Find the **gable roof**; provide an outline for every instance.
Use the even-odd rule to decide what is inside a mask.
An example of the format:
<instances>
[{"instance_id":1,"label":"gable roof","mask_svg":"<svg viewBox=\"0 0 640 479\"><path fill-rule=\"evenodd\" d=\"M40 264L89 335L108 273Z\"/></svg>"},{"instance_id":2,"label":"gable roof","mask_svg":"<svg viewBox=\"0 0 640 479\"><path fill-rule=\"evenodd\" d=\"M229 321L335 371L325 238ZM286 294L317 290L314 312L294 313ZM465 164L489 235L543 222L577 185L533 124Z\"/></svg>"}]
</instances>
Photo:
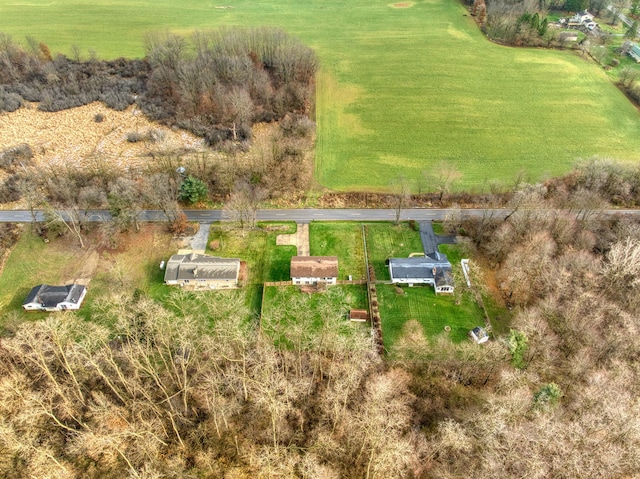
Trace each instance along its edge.
<instances>
[{"instance_id":1,"label":"gable roof","mask_svg":"<svg viewBox=\"0 0 640 479\"><path fill-rule=\"evenodd\" d=\"M441 282L445 282L451 275L451 265L446 256L442 253L438 253L440 259L435 259L429 256L422 257L400 258L393 258L389 259L389 264L392 278L399 279L411 279L420 278L437 280L439 276ZM448 275L444 273L447 271Z\"/></svg>"},{"instance_id":2,"label":"gable roof","mask_svg":"<svg viewBox=\"0 0 640 479\"><path fill-rule=\"evenodd\" d=\"M165 282L170 281L189 280L193 279L210 280L237 280L240 264L240 259L234 258L221 258L203 254L191 253L186 254L176 254L172 256L167 263L164 278Z\"/></svg>"},{"instance_id":3,"label":"gable roof","mask_svg":"<svg viewBox=\"0 0 640 479\"><path fill-rule=\"evenodd\" d=\"M79 304L86 289L85 285L73 284L62 286L54 286L43 284L33 287L23 302L23 306L29 304L38 304L45 308L56 308L61 303Z\"/></svg>"},{"instance_id":4,"label":"gable roof","mask_svg":"<svg viewBox=\"0 0 640 479\"><path fill-rule=\"evenodd\" d=\"M338 258L335 256L294 256L291 260L291 278L332 278L338 276Z\"/></svg>"}]
</instances>

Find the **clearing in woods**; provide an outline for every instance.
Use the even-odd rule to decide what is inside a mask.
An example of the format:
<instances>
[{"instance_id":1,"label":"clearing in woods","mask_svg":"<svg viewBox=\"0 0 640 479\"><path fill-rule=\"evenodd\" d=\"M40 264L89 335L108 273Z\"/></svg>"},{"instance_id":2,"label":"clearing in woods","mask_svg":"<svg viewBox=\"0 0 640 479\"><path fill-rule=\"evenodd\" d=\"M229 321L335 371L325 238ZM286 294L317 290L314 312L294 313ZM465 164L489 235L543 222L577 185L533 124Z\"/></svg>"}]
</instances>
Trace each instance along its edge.
<instances>
[{"instance_id":1,"label":"clearing in woods","mask_svg":"<svg viewBox=\"0 0 640 479\"><path fill-rule=\"evenodd\" d=\"M79 45L86 56L91 48L101 57L142 57L145 32L168 29L180 34L223 26L278 26L298 36L318 52L322 66L318 78L316 112L317 116L316 177L321 184L336 190L386 190L394 177L405 176L415 191L428 189L438 182L442 164L462 174L454 188L480 190L490 181L507 186L524 171L525 179L533 181L567 172L577 160L596 156L636 162L640 156L639 113L596 65L571 51L506 48L486 41L460 1L450 0L388 3L368 0L291 0L283 3L266 0L238 0L229 6L198 0L139 2L78 0L60 0L56 2L0 3L0 30L21 39L27 34L50 45L52 51L71 52L71 45Z\"/></svg>"}]
</instances>

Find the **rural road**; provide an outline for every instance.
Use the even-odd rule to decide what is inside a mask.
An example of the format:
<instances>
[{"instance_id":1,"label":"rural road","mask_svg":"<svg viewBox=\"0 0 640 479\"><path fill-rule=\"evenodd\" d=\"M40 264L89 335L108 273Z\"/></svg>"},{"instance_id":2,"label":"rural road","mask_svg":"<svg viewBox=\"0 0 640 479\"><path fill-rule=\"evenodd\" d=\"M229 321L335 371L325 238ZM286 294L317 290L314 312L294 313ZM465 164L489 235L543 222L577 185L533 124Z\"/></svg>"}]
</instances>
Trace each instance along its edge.
<instances>
[{"instance_id":1,"label":"rural road","mask_svg":"<svg viewBox=\"0 0 640 479\"><path fill-rule=\"evenodd\" d=\"M394 221L396 217L396 209L308 209L270 209L257 211L257 221L292 221L303 223L314 220L343 221ZM421 221L428 220L444 220L449 215L460 212L464 215L469 217L486 215L496 217L505 216L508 210L502 209L442 209L408 208L402 210L400 219ZM184 210L188 220L201 223L208 223L226 218L221 210ZM34 221L30 210L0 210L0 222L9 223L26 223ZM143 210L139 216L139 220L153 222L167 220L161 210ZM87 221L104 221L110 219L110 213L106 210L90 210L85 213ZM604 210L604 214L639 214L640 210ZM35 211L38 222L43 220L43 211Z\"/></svg>"}]
</instances>

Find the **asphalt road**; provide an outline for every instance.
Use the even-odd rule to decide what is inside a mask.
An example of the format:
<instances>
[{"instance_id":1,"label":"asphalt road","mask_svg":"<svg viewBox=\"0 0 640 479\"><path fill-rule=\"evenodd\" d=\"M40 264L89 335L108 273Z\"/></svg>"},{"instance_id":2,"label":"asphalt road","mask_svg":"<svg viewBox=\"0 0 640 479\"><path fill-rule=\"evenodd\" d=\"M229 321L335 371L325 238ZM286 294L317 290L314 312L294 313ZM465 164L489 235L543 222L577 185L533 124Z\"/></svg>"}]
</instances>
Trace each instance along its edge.
<instances>
[{"instance_id":1,"label":"asphalt road","mask_svg":"<svg viewBox=\"0 0 640 479\"><path fill-rule=\"evenodd\" d=\"M314 220L345 221L394 221L396 217L396 209L309 209L291 209L257 210L257 217L258 221L293 221L303 223ZM489 215L495 217L500 217L507 214L507 210L501 209L443 209L410 208L401 210L401 220L414 220L418 221L431 220L445 220L449 215L460 213L468 217ZM225 219L221 210L184 210L189 221L204 223ZM0 210L0 222L11 223L26 223L34 221L31 212L27 210ZM139 220L153 222L166 220L164 214L157 210L146 210L141 212ZM110 219L110 213L105 210L90 210L85 213L86 221L104 221ZM640 210L605 210L604 214L639 214ZM41 211L36 211L36 217L40 222L44 219Z\"/></svg>"}]
</instances>

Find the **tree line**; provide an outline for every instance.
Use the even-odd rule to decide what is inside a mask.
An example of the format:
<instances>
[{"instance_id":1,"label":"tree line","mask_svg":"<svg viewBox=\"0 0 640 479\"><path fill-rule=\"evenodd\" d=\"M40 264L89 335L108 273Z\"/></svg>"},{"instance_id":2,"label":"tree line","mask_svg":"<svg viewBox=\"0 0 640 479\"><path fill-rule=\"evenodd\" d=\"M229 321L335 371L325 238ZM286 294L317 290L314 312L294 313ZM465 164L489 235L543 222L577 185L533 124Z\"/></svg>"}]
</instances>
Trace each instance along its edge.
<instances>
[{"instance_id":1,"label":"tree line","mask_svg":"<svg viewBox=\"0 0 640 479\"><path fill-rule=\"evenodd\" d=\"M311 115L313 110L314 80L318 62L313 51L281 30L270 28L230 29L195 33L190 40L171 33L149 34L145 40L145 57L141 60L120 59L109 61L99 60L94 55L83 61L77 48L72 58L59 54L53 55L45 44L28 37L25 48L6 34L0 32L0 111L14 111L26 102L38 102L38 108L44 111L58 111L102 100L110 108L121 110L136 102L150 119L187 129L206 139L212 145L228 140L236 141L251 138L251 127L254 123L280 120L288 114Z\"/></svg>"},{"instance_id":2,"label":"tree line","mask_svg":"<svg viewBox=\"0 0 640 479\"><path fill-rule=\"evenodd\" d=\"M543 477L588 478L632 476L640 467L640 427L637 317L640 310L640 223L638 219L598 214L609 201L636 202L635 169L598 159L581 164L568 176L540 184L518 183L508 199L506 218L491 216L492 199L486 195L486 215L475 219L453 214L445 226L449 233L457 234L471 259L471 279L480 297L492 296L514 312L509 332L481 346L468 342L453 344L446 336L426 337L420 323L409 319L385 359L374 354L371 336L344 321L347 301L334 289L317 297L313 312L297 301L278 301L260 318L253 317L242 296L230 291L197 299L184 291L174 291L160 304L139 291L124 294L116 284L93 303L89 321L70 313L22 325L12 312L2 319L6 326L0 344L0 415L4 421L0 433L0 475L11 477L156 477L465 478L472 469L474 477Z\"/></svg>"}]
</instances>

